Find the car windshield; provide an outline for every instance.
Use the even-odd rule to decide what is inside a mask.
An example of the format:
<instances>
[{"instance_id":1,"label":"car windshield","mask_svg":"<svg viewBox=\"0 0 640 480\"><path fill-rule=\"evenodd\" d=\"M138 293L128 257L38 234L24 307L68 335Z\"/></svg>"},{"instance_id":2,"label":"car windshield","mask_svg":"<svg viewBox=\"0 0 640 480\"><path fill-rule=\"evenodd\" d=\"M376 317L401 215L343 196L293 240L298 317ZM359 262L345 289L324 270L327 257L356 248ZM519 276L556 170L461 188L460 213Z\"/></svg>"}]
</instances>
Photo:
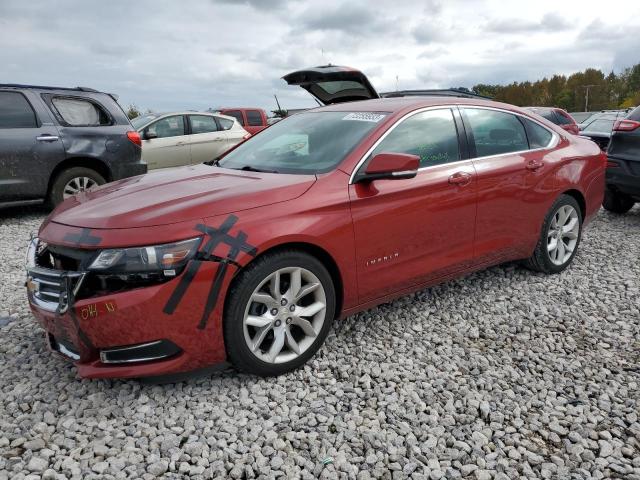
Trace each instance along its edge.
<instances>
[{"instance_id":1,"label":"car windshield","mask_svg":"<svg viewBox=\"0 0 640 480\"><path fill-rule=\"evenodd\" d=\"M300 113L287 118L271 126L245 142L222 158L217 164L224 168L251 170L277 173L314 174L327 172L335 168L360 142L368 134L386 117L387 113L379 112L320 112Z\"/></svg>"},{"instance_id":2,"label":"car windshield","mask_svg":"<svg viewBox=\"0 0 640 480\"><path fill-rule=\"evenodd\" d=\"M132 124L134 128L138 130L153 120L158 117L158 115L152 114L144 114L146 115L141 115L131 120L131 124Z\"/></svg>"},{"instance_id":3,"label":"car windshield","mask_svg":"<svg viewBox=\"0 0 640 480\"><path fill-rule=\"evenodd\" d=\"M609 133L613 130L614 119L598 119L588 125L583 131L586 132L596 132Z\"/></svg>"}]
</instances>

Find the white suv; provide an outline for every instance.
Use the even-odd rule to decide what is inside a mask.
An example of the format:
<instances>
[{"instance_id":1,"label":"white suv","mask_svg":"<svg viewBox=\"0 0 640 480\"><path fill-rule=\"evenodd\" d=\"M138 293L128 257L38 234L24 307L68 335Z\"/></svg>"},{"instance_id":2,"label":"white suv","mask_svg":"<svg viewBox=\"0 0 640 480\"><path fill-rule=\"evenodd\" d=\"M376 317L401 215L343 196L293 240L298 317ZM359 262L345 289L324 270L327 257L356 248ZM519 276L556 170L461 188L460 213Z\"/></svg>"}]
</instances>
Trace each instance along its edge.
<instances>
[{"instance_id":1,"label":"white suv","mask_svg":"<svg viewBox=\"0 0 640 480\"><path fill-rule=\"evenodd\" d=\"M250 136L242 127L235 118L219 114L189 111L158 114L151 113L134 118L131 122L140 134L142 141L142 156L149 169L154 169L190 165L213 160L234 146Z\"/></svg>"}]
</instances>

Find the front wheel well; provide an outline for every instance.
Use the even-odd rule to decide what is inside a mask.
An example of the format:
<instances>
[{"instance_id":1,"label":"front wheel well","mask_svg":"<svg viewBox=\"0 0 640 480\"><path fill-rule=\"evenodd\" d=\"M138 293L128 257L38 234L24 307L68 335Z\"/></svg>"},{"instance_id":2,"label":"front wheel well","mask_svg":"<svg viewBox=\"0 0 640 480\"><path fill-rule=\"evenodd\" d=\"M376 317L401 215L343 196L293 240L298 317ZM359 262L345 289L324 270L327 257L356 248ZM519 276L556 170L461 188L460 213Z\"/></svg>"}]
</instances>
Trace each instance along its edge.
<instances>
[{"instance_id":1,"label":"front wheel well","mask_svg":"<svg viewBox=\"0 0 640 480\"><path fill-rule=\"evenodd\" d=\"M50 192L54 182L60 173L74 167L85 167L94 170L98 173L109 183L112 179L111 171L107 165L100 160L88 157L74 157L66 159L58 164L51 173L48 184L47 193L48 195Z\"/></svg>"},{"instance_id":2,"label":"front wheel well","mask_svg":"<svg viewBox=\"0 0 640 480\"><path fill-rule=\"evenodd\" d=\"M295 250L303 252L316 258L327 268L333 282L336 295L336 301L335 318L339 318L340 314L342 310L344 293L342 277L336 262L328 252L319 246L310 243L300 242L294 242L277 245L261 252L247 264L243 268L238 270L235 275L236 276L245 268L253 262L264 255L284 250Z\"/></svg>"},{"instance_id":3,"label":"front wheel well","mask_svg":"<svg viewBox=\"0 0 640 480\"><path fill-rule=\"evenodd\" d=\"M586 201L583 195L580 191L575 189L571 189L563 192L564 195L568 195L574 198L577 202L580 208L581 212L582 219L584 220L586 213Z\"/></svg>"}]
</instances>

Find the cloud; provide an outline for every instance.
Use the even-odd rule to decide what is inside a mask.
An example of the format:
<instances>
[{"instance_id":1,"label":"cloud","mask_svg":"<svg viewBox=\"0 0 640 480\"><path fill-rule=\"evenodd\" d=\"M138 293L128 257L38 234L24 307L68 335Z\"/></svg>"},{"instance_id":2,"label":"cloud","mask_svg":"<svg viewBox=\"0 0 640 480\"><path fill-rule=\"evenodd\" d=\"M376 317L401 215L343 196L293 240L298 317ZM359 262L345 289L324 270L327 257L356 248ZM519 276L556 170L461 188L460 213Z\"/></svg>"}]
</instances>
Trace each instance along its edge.
<instances>
[{"instance_id":1,"label":"cloud","mask_svg":"<svg viewBox=\"0 0 640 480\"><path fill-rule=\"evenodd\" d=\"M275 108L274 93L286 109L316 104L301 88L289 87L280 77L293 70L328 63L351 66L364 70L379 91L396 89L396 76L400 88L431 88L537 79L554 73L568 73L588 67L621 69L639 61L640 30L635 19L640 17L640 4L630 0L615 9L603 9L595 1L583 0L581 8L551 0L539 0L535 4L494 0L407 0L400 3L395 0L324 0L320 3L309 0L218 0L185 4L159 0L135 0L124 8L112 2L85 3L80 0L58 0L53 13L47 0L0 0L0 54L3 82L72 86L83 85L119 94L122 103L158 110L205 109L213 106L236 105Z\"/></svg>"},{"instance_id":2,"label":"cloud","mask_svg":"<svg viewBox=\"0 0 640 480\"><path fill-rule=\"evenodd\" d=\"M539 21L534 21L523 18L502 18L489 20L486 25L486 30L494 33L511 34L518 33L557 32L570 29L572 25L568 20L553 12L545 13Z\"/></svg>"}]
</instances>

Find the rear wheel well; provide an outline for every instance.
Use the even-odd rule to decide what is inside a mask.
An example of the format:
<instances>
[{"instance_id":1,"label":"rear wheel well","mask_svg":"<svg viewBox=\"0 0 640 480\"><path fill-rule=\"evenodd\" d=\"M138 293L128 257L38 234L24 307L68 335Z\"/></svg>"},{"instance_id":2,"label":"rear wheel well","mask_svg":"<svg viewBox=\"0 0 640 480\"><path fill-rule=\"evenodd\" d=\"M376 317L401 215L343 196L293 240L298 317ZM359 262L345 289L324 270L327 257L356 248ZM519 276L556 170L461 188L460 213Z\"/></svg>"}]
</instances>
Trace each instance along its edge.
<instances>
[{"instance_id":1,"label":"rear wheel well","mask_svg":"<svg viewBox=\"0 0 640 480\"><path fill-rule=\"evenodd\" d=\"M277 245L262 252L249 263L242 268L245 268L257 259L262 257L267 254L284 250L297 250L308 254L319 260L327 269L333 282L336 295L336 301L335 318L339 317L342 310L344 292L342 278L338 267L332 256L324 249L313 244L302 242L296 242ZM236 276L243 270L241 269L236 272Z\"/></svg>"},{"instance_id":2,"label":"rear wheel well","mask_svg":"<svg viewBox=\"0 0 640 480\"><path fill-rule=\"evenodd\" d=\"M98 173L109 183L112 179L111 171L105 163L98 159L86 157L76 157L74 158L69 158L59 163L54 169L50 176L48 184L47 195L51 192L51 189L56 178L60 173L74 167L82 167L94 170Z\"/></svg>"},{"instance_id":3,"label":"rear wheel well","mask_svg":"<svg viewBox=\"0 0 640 480\"><path fill-rule=\"evenodd\" d=\"M580 191L573 189L563 192L563 194L568 195L574 198L577 202L580 208L581 212L582 219L584 220L586 213L586 203L585 199L583 195Z\"/></svg>"}]
</instances>

